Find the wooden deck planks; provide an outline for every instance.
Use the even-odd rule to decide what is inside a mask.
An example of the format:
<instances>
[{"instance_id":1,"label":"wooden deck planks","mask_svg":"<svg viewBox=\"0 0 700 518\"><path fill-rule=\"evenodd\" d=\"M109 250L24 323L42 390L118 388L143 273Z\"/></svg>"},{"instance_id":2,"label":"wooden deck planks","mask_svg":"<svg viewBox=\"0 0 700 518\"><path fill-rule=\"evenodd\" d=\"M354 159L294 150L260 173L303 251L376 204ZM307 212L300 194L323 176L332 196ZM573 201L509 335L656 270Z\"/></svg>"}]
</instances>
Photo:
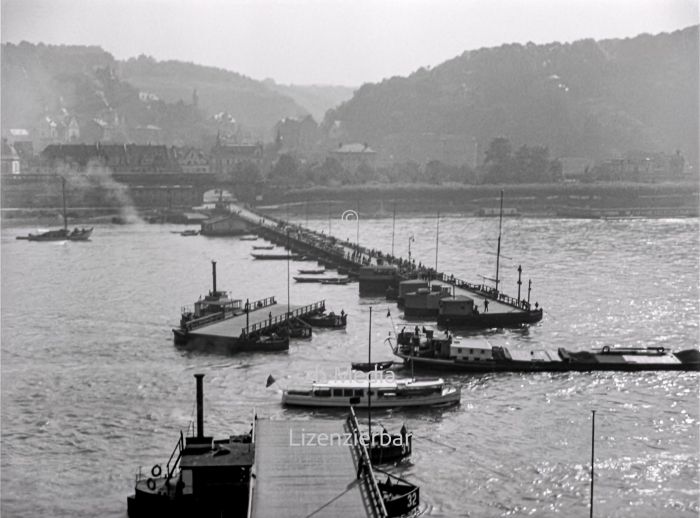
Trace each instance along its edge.
<instances>
[{"instance_id":1,"label":"wooden deck planks","mask_svg":"<svg viewBox=\"0 0 700 518\"><path fill-rule=\"evenodd\" d=\"M344 436L343 422L303 421L275 421L262 419L257 421L256 434L256 479L252 502L252 518L282 517L347 518L372 516L364 504L364 486L356 477L356 470L350 446L339 444L337 440L333 445L299 445L302 440L301 432Z\"/></svg>"},{"instance_id":2,"label":"wooden deck planks","mask_svg":"<svg viewBox=\"0 0 700 518\"><path fill-rule=\"evenodd\" d=\"M225 320L219 321L196 328L189 333L193 337L205 335L205 336L228 337L238 338L246 328L246 315L242 314ZM249 317L248 324L250 329L255 324L264 323L268 321L272 312L272 319L278 316L284 315L287 311L287 304L275 304L249 313ZM293 311L303 306L291 305L289 311Z\"/></svg>"}]
</instances>

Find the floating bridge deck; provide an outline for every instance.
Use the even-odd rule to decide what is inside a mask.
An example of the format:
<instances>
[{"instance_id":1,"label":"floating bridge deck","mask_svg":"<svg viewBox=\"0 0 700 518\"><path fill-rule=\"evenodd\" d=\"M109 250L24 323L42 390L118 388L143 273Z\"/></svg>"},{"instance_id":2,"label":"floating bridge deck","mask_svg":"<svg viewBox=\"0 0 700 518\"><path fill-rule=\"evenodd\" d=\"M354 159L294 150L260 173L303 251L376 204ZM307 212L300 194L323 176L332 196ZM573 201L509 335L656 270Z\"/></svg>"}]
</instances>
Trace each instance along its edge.
<instances>
[{"instance_id":1,"label":"floating bridge deck","mask_svg":"<svg viewBox=\"0 0 700 518\"><path fill-rule=\"evenodd\" d=\"M405 280L417 277L426 272L430 275L433 284L440 283L450 287L456 295L466 295L473 299L475 304L483 304L484 300L489 300L489 313L524 313L530 310L530 304L521 299L507 296L490 288L458 279L454 276L428 269L422 272L409 262L397 257L391 257L384 254L371 253L363 248L358 249L356 244L304 228L298 225L289 225L282 221L270 216L260 214L244 207L232 206L236 214L251 225L251 231L278 245L287 247L296 254L308 255L315 258L321 263L329 267L346 269L351 275L357 275L359 270L363 266L377 265L381 263L398 266L401 279Z\"/></svg>"},{"instance_id":2,"label":"floating bridge deck","mask_svg":"<svg viewBox=\"0 0 700 518\"><path fill-rule=\"evenodd\" d=\"M257 419L255 427L256 455L254 469L255 476L248 518L286 517L291 518L313 517L348 518L383 517L386 512L374 497L377 490L373 475L366 474L358 478L358 459L361 454L352 444L345 444L344 437L352 437L350 429L337 421L282 421Z\"/></svg>"},{"instance_id":3,"label":"floating bridge deck","mask_svg":"<svg viewBox=\"0 0 700 518\"><path fill-rule=\"evenodd\" d=\"M199 326L189 331L189 336L194 337L233 338L237 338L243 335L258 333L267 333L286 322L288 308L286 304L274 304L251 312L247 315L243 313L221 320L215 320L210 323ZM325 301L321 301L304 306L292 305L288 307L292 317L302 317L316 312L325 307Z\"/></svg>"}]
</instances>

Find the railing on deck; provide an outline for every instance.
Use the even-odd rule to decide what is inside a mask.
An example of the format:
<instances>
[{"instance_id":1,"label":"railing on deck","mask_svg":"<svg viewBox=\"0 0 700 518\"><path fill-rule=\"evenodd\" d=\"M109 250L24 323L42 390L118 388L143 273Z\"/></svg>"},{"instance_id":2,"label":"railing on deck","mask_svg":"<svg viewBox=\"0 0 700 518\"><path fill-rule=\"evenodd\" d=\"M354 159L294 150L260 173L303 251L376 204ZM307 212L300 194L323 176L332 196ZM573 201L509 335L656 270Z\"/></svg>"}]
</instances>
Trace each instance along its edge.
<instances>
[{"instance_id":1,"label":"railing on deck","mask_svg":"<svg viewBox=\"0 0 700 518\"><path fill-rule=\"evenodd\" d=\"M225 320L245 313L245 310L231 311L224 311L208 315L187 321L182 328L186 331L189 331L220 320ZM247 303L251 312L257 310L277 304L275 297L273 296Z\"/></svg>"},{"instance_id":2,"label":"railing on deck","mask_svg":"<svg viewBox=\"0 0 700 518\"><path fill-rule=\"evenodd\" d=\"M347 424L352 435L352 439L351 443L357 454L358 462L358 478L364 474L369 492L370 500L371 505L374 511L379 517L384 518L388 516L388 514L378 484L376 480L369 455L366 446L362 440L356 415L351 405L349 415L347 419Z\"/></svg>"},{"instance_id":3,"label":"railing on deck","mask_svg":"<svg viewBox=\"0 0 700 518\"><path fill-rule=\"evenodd\" d=\"M359 248L360 255L349 254L346 249L336 246L338 239L304 228L302 233L301 227L290 225L282 220L269 216L263 216L268 220L274 222L278 225L272 227L263 225L259 229L288 240L291 248L302 245L307 249L314 251L319 255L333 256L335 260L360 266L371 264L371 259L366 259L363 254L370 254L369 250L364 247ZM474 292L486 298L492 299L522 310L528 311L532 308L526 300L519 300L482 284L472 283L438 272L434 278L460 288ZM409 276L420 273L416 267L400 258L390 259L379 252L379 257L391 264L406 268L402 273ZM287 233L287 228L291 228L295 231ZM347 244L354 252L355 248L349 243Z\"/></svg>"},{"instance_id":4,"label":"railing on deck","mask_svg":"<svg viewBox=\"0 0 700 518\"><path fill-rule=\"evenodd\" d=\"M182 431L180 431L180 436L178 441L169 459L166 464L167 481L170 480L177 467L182 456L182 453L184 449L184 439ZM174 461L171 468L170 464L177 453L177 456Z\"/></svg>"},{"instance_id":5,"label":"railing on deck","mask_svg":"<svg viewBox=\"0 0 700 518\"><path fill-rule=\"evenodd\" d=\"M294 318L314 313L325 311L325 299L296 309L292 311L252 325L247 330L248 334L252 334L258 332L280 325Z\"/></svg>"}]
</instances>

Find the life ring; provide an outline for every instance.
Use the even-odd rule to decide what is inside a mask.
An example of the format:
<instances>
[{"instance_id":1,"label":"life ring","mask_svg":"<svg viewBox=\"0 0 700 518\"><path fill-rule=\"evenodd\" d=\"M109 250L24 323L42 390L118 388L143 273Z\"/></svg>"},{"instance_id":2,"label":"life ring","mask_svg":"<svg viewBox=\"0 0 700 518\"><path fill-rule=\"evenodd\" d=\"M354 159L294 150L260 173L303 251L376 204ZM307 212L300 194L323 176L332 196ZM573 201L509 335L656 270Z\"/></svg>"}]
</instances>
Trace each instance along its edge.
<instances>
[{"instance_id":1,"label":"life ring","mask_svg":"<svg viewBox=\"0 0 700 518\"><path fill-rule=\"evenodd\" d=\"M604 346L602 349L602 353L604 354L608 354L610 351L610 347L608 346Z\"/></svg>"},{"instance_id":2,"label":"life ring","mask_svg":"<svg viewBox=\"0 0 700 518\"><path fill-rule=\"evenodd\" d=\"M661 347L657 347L657 352L660 353L664 353L665 351L665 349L662 345Z\"/></svg>"},{"instance_id":3,"label":"life ring","mask_svg":"<svg viewBox=\"0 0 700 518\"><path fill-rule=\"evenodd\" d=\"M162 469L160 465L154 465L151 471L151 473L153 477L157 478L161 475L162 471Z\"/></svg>"},{"instance_id":4,"label":"life ring","mask_svg":"<svg viewBox=\"0 0 700 518\"><path fill-rule=\"evenodd\" d=\"M156 486L156 482L153 478L149 478L147 481L147 485L148 489L152 491L155 490Z\"/></svg>"}]
</instances>

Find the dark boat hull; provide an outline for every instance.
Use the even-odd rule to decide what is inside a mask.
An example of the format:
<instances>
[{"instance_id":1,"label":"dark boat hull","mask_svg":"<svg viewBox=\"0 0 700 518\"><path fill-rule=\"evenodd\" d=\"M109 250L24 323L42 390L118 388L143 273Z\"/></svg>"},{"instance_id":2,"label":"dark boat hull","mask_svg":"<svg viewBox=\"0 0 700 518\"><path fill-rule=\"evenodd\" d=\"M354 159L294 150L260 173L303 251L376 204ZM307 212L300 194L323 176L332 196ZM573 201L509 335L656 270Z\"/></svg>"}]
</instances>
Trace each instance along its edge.
<instances>
[{"instance_id":1,"label":"dark boat hull","mask_svg":"<svg viewBox=\"0 0 700 518\"><path fill-rule=\"evenodd\" d=\"M260 339L256 338L252 338L248 340L237 338L210 336L199 334L192 335L180 329L173 329L174 341L176 345L188 349L227 354L233 354L243 352L276 352L287 351L289 348L289 337L278 337L270 339L266 338Z\"/></svg>"},{"instance_id":2,"label":"dark boat hull","mask_svg":"<svg viewBox=\"0 0 700 518\"><path fill-rule=\"evenodd\" d=\"M480 313L472 315L456 316L452 315L448 316L442 315L438 315L437 322L438 326L451 329L456 328L468 328L479 329L501 327L516 327L525 324L532 324L541 321L544 313L541 309L525 311L521 310L513 312L503 313Z\"/></svg>"},{"instance_id":3,"label":"dark boat hull","mask_svg":"<svg viewBox=\"0 0 700 518\"><path fill-rule=\"evenodd\" d=\"M496 372L581 372L604 371L625 371L629 372L652 371L700 371L700 352L691 350L674 354L670 353L677 361L670 362L649 360L642 362L633 362L627 361L619 355L591 354L581 359L572 358L549 361L534 360L526 361L502 359L481 361L469 361L454 359L446 359L411 356L401 352L395 353L409 366L412 362L414 368L422 368L428 370L438 370L454 372L483 373Z\"/></svg>"},{"instance_id":4,"label":"dark boat hull","mask_svg":"<svg viewBox=\"0 0 700 518\"><path fill-rule=\"evenodd\" d=\"M383 371L390 368L394 362L392 361L385 361L381 362L372 362L370 363L352 362L351 366L352 370L356 370L367 373L375 370L379 371Z\"/></svg>"}]
</instances>

